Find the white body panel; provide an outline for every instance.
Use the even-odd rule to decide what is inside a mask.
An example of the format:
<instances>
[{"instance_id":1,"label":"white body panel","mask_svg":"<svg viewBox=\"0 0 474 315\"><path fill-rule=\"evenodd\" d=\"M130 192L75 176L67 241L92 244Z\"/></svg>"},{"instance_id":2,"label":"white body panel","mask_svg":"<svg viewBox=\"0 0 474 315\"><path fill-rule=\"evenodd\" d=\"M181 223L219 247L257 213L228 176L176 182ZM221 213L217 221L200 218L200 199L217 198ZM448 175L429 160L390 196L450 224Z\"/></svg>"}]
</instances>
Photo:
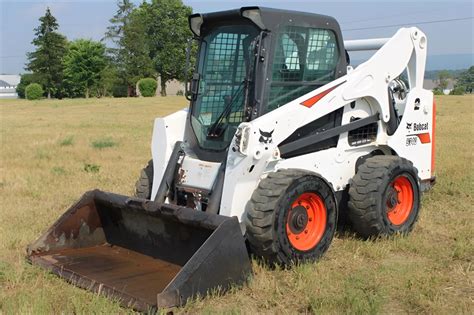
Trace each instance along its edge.
<instances>
[{"instance_id":1,"label":"white body panel","mask_svg":"<svg viewBox=\"0 0 474 315\"><path fill-rule=\"evenodd\" d=\"M387 139L387 144L400 156L412 161L414 165L418 170L418 175L422 181L432 178L432 171L431 167L432 163L433 127L433 95L431 91L420 89L414 89L407 95L407 107L400 123L400 125L395 134ZM429 142L425 143L416 135L424 134L429 133ZM416 99L420 100L417 111L415 108Z\"/></svg>"},{"instance_id":2,"label":"white body panel","mask_svg":"<svg viewBox=\"0 0 474 315\"><path fill-rule=\"evenodd\" d=\"M241 124L239 128L246 130L246 149L228 151L223 190L219 214L229 216L237 216L241 223L252 194L260 181L269 172L287 168L302 169L319 174L329 182L335 191L344 190L355 173L357 159L378 149L385 154L392 154L392 150L397 154L410 160L419 171L420 180L431 179L431 143L407 141L416 132L407 128L407 123L420 124L427 127L423 131L432 137L433 101L432 92L422 89L426 57L426 37L418 28L402 28L390 39L380 39L350 44L354 50L374 48L383 45L370 59L355 69L350 68L346 75L288 103L250 122ZM348 133L341 133L336 147L287 159L281 159L278 145L299 128L340 108L344 108L341 125L349 124L352 118L364 118L379 113L378 131L375 141L361 146L351 146L348 141ZM166 132L154 132L154 162L161 172L155 172L153 190L153 197L156 192L174 142L181 139L186 117L172 115L165 118L162 123L155 122L155 128L164 129L162 125L172 121L182 124L181 128L176 126ZM410 88L407 97L396 106L399 110L397 119L401 119L399 126L393 135L389 136L386 131L386 124L390 119L390 110L388 98L388 84L405 70L407 70ZM209 189L217 171L219 162L210 167L211 171L205 174L198 161L189 161L183 163L184 168L194 177L186 184L196 188ZM312 107L302 106L303 102L334 87ZM260 141L260 131L271 132L272 140L265 143ZM165 140L155 140L155 137L170 137ZM230 146L235 146L237 140L235 136ZM163 143L167 152L160 151Z\"/></svg>"},{"instance_id":3,"label":"white body panel","mask_svg":"<svg viewBox=\"0 0 474 315\"><path fill-rule=\"evenodd\" d=\"M156 118L154 124L151 146L154 170L153 177L153 183L152 187L151 200L154 200L159 186L175 143L178 141L183 140L187 114L188 110L184 109L163 118Z\"/></svg>"}]
</instances>

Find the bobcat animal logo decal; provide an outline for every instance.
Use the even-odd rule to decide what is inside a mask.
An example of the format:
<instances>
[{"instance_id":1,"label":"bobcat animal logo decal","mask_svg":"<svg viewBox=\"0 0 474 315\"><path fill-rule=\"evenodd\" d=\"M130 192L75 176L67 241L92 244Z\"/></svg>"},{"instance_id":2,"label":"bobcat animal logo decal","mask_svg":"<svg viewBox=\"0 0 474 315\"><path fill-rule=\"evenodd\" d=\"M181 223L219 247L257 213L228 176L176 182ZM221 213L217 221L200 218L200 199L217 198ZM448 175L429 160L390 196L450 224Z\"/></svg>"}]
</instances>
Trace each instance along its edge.
<instances>
[{"instance_id":1,"label":"bobcat animal logo decal","mask_svg":"<svg viewBox=\"0 0 474 315\"><path fill-rule=\"evenodd\" d=\"M269 131L271 132L266 132L259 129L260 135L259 142L266 144L272 143L272 135L274 131L275 130Z\"/></svg>"},{"instance_id":2,"label":"bobcat animal logo decal","mask_svg":"<svg viewBox=\"0 0 474 315\"><path fill-rule=\"evenodd\" d=\"M412 123L408 123L407 121L407 129L411 129L412 127Z\"/></svg>"}]
</instances>

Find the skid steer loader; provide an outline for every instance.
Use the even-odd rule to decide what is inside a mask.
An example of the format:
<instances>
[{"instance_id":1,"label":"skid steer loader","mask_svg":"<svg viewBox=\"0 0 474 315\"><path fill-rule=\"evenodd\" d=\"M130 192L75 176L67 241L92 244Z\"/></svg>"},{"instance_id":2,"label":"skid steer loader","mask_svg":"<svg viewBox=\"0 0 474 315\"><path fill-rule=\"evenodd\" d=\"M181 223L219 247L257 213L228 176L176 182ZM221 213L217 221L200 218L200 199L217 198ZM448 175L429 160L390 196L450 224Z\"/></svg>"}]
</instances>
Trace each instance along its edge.
<instances>
[{"instance_id":1,"label":"skid steer loader","mask_svg":"<svg viewBox=\"0 0 474 315\"><path fill-rule=\"evenodd\" d=\"M199 46L192 80L187 85L186 95L190 101L189 108L155 120L151 147L152 159L142 173L136 187L136 197L128 197L96 190L87 193L61 217L49 230L28 248L28 260L81 287L106 294L137 310L182 305L190 298L214 290L226 290L231 284L243 284L251 272L248 251L272 263L283 265L319 259L328 248L335 233L338 216L348 216L353 229L363 237L408 233L413 228L419 212L421 192L430 188L434 182L434 150L435 106L432 93L422 88L427 46L426 36L417 28L401 28L391 38L344 41L337 21L329 16L256 7L245 7L240 9L204 14L194 14L189 17L190 27ZM348 51L376 50L371 58L354 68L350 65Z\"/></svg>"}]
</instances>

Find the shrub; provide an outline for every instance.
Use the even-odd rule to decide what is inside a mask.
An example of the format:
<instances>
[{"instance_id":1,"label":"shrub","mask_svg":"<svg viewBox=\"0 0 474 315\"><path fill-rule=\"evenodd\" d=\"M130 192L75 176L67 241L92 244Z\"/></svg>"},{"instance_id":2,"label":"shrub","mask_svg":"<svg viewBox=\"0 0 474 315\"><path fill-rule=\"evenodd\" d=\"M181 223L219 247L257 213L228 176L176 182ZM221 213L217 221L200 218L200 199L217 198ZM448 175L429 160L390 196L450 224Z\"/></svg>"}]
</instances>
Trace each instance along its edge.
<instances>
[{"instance_id":1,"label":"shrub","mask_svg":"<svg viewBox=\"0 0 474 315\"><path fill-rule=\"evenodd\" d=\"M444 95L443 91L441 89L437 88L436 88L432 90L433 94L436 95Z\"/></svg>"},{"instance_id":2,"label":"shrub","mask_svg":"<svg viewBox=\"0 0 474 315\"><path fill-rule=\"evenodd\" d=\"M19 83L17 86L16 91L19 97L20 98L24 99L25 97L25 90L28 85L32 83L39 83L40 81L40 77L36 74L30 73L26 73L21 75L21 78Z\"/></svg>"},{"instance_id":3,"label":"shrub","mask_svg":"<svg viewBox=\"0 0 474 315\"><path fill-rule=\"evenodd\" d=\"M178 90L176 94L178 96L184 96L184 91L182 90Z\"/></svg>"},{"instance_id":4,"label":"shrub","mask_svg":"<svg viewBox=\"0 0 474 315\"><path fill-rule=\"evenodd\" d=\"M156 79L150 78L146 78L138 81L138 87L141 95L145 97L151 97L156 95L157 83Z\"/></svg>"},{"instance_id":5,"label":"shrub","mask_svg":"<svg viewBox=\"0 0 474 315\"><path fill-rule=\"evenodd\" d=\"M115 97L127 97L128 95L128 85L126 84L116 83L118 84L114 84L112 88L112 96Z\"/></svg>"},{"instance_id":6,"label":"shrub","mask_svg":"<svg viewBox=\"0 0 474 315\"><path fill-rule=\"evenodd\" d=\"M29 100L36 100L40 99L43 95L43 89L40 84L36 83L32 83L28 85L25 90L26 98Z\"/></svg>"},{"instance_id":7,"label":"shrub","mask_svg":"<svg viewBox=\"0 0 474 315\"><path fill-rule=\"evenodd\" d=\"M450 91L450 95L462 95L464 94L466 89L464 88L466 87L458 85L454 87L453 90Z\"/></svg>"}]
</instances>

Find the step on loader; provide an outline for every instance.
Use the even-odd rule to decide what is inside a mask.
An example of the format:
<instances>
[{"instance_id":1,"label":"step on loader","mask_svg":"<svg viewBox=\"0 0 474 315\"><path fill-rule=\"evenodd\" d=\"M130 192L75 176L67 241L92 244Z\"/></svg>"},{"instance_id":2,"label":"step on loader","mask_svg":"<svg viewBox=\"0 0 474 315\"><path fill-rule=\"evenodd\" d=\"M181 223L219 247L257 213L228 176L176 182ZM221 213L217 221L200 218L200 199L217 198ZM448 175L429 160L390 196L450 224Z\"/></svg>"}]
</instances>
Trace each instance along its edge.
<instances>
[{"instance_id":1,"label":"step on loader","mask_svg":"<svg viewBox=\"0 0 474 315\"><path fill-rule=\"evenodd\" d=\"M151 148L152 158L142 172L136 185L136 197L129 197L95 190L87 193L74 205L43 235L28 247L28 259L34 264L49 270L76 285L117 299L124 305L141 311L183 305L188 299L214 291L226 291L230 286L244 284L251 272L248 251L272 264L284 265L317 260L326 252L331 243L339 218L345 217L360 236L366 238L410 232L419 216L420 194L434 184L435 105L432 92L422 88L428 38L417 28L401 28L390 38L343 41L339 25L334 18L321 15L256 7L245 7L240 9L189 16L189 24L198 48L192 79L186 85L186 95L190 102L189 108L155 120ZM350 64L350 53L361 50L376 51L369 59L356 67Z\"/></svg>"}]
</instances>

